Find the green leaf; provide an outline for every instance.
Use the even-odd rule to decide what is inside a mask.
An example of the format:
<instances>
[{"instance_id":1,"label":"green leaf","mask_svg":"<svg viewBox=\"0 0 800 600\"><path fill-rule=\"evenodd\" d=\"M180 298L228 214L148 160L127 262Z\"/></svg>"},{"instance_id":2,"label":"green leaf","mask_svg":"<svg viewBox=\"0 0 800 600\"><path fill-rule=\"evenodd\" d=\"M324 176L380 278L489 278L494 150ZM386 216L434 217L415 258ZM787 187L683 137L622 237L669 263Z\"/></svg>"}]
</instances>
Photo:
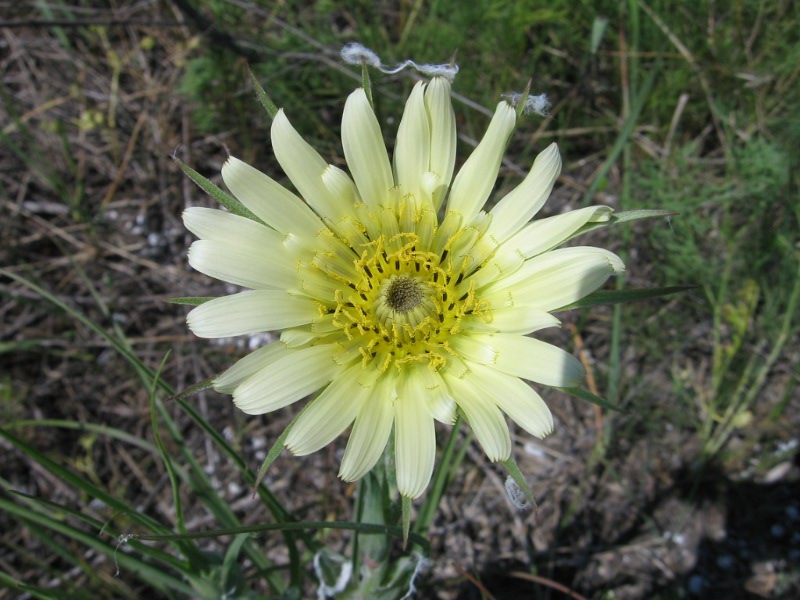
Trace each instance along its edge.
<instances>
[{"instance_id":1,"label":"green leaf","mask_svg":"<svg viewBox=\"0 0 800 600\"><path fill-rule=\"evenodd\" d=\"M20 592L24 592L40 600L60 600L63 596L64 590L56 590L48 588L35 586L28 584L5 573L0 570L0 586L8 590L15 590Z\"/></svg>"},{"instance_id":2,"label":"green leaf","mask_svg":"<svg viewBox=\"0 0 800 600\"><path fill-rule=\"evenodd\" d=\"M436 467L431 484L427 492L423 497L422 503L417 512L417 518L414 524L414 531L419 533L428 531L434 519L437 509L449 483L452 478L452 474L461 463L462 453L459 458L456 451L456 445L460 436L460 431L463 418L460 411L450 430L448 438ZM462 450L470 445L471 433L470 431L462 445Z\"/></svg>"},{"instance_id":3,"label":"green leaf","mask_svg":"<svg viewBox=\"0 0 800 600\"><path fill-rule=\"evenodd\" d=\"M259 223L264 224L257 216L248 209L238 200L224 191L177 158L173 156L173 159L187 176L203 190L214 198L218 202L235 215L246 217Z\"/></svg>"},{"instance_id":4,"label":"green leaf","mask_svg":"<svg viewBox=\"0 0 800 600\"><path fill-rule=\"evenodd\" d=\"M627 412L601 397L594 394L580 387L566 388L561 388L557 387L553 389L556 389L580 399L585 400L609 410L617 412Z\"/></svg>"},{"instance_id":5,"label":"green leaf","mask_svg":"<svg viewBox=\"0 0 800 600\"><path fill-rule=\"evenodd\" d=\"M250 483L255 482L255 475L246 465L242 456L231 447L216 427L210 423L192 406L183 399L175 399L182 409L209 437L239 470L246 481ZM204 493L209 503L213 503L212 511L222 525L237 526L238 520L232 510L212 489L205 473L201 471L199 477L208 491ZM287 530L284 534L286 538L286 546L289 550L291 569L300 568L300 561L298 545L295 536L300 537L309 550L316 551L318 544L303 531ZM261 500L277 522L292 522L295 518L286 510L274 495L264 485L255 488ZM267 559L263 555L255 556L250 543L245 545L249 558L258 564L263 569L267 568ZM181 449L186 459L192 462L193 467L197 464L190 451L182 442ZM270 572L269 577L273 577L274 573Z\"/></svg>"},{"instance_id":6,"label":"green leaf","mask_svg":"<svg viewBox=\"0 0 800 600\"><path fill-rule=\"evenodd\" d=\"M45 427L54 427L82 431L86 431L109 437L154 453L158 451L154 446L140 437L118 429L91 423L84 423L76 421L52 419L43 419L39 420L31 419L23 419L9 422L7 425L7 429L13 429L30 427L34 428Z\"/></svg>"},{"instance_id":7,"label":"green leaf","mask_svg":"<svg viewBox=\"0 0 800 600\"><path fill-rule=\"evenodd\" d=\"M174 304L182 305L186 305L197 306L214 299L214 297L173 297L171 298L167 298L166 302Z\"/></svg>"},{"instance_id":8,"label":"green leaf","mask_svg":"<svg viewBox=\"0 0 800 600\"><path fill-rule=\"evenodd\" d=\"M179 570L182 566L181 561L157 549L135 543L137 549L162 563L161 565L150 564L129 553L118 551L119 544L112 545L100 539L97 532L88 532L73 525L65 520L62 515L66 514L97 527L91 518L67 506L55 504L44 499L20 494L14 494L22 496L27 500L49 508L48 513L19 505L0 495L0 511L13 516L16 520L24 522L31 530L42 536L47 536L48 532L35 530L39 528L63 534L73 543L79 543L100 552L113 559L122 568L134 571L161 589L167 587L186 593L191 593L191 589L177 577L173 576L165 566L169 566ZM51 533L48 538L54 541Z\"/></svg>"},{"instance_id":9,"label":"green leaf","mask_svg":"<svg viewBox=\"0 0 800 600\"><path fill-rule=\"evenodd\" d=\"M521 118L525 110L526 102L530 94L531 89L532 85L532 78L528 80L528 81L515 108L516 115L517 119Z\"/></svg>"},{"instance_id":10,"label":"green leaf","mask_svg":"<svg viewBox=\"0 0 800 600\"><path fill-rule=\"evenodd\" d=\"M277 106L268 95L258 81L255 75L248 65L247 67L248 73L255 90L257 98L272 120L274 119L279 110Z\"/></svg>"},{"instance_id":11,"label":"green leaf","mask_svg":"<svg viewBox=\"0 0 800 600\"><path fill-rule=\"evenodd\" d=\"M182 400L203 390L211 388L214 381L219 375L214 375L190 386L179 392L175 395L168 398L168 401L173 401Z\"/></svg>"},{"instance_id":12,"label":"green leaf","mask_svg":"<svg viewBox=\"0 0 800 600\"><path fill-rule=\"evenodd\" d=\"M240 574L239 556L243 546L249 539L249 535L243 534L234 537L234 538L225 554L221 569L221 580L226 583L235 579L234 575Z\"/></svg>"},{"instance_id":13,"label":"green leaf","mask_svg":"<svg viewBox=\"0 0 800 600\"><path fill-rule=\"evenodd\" d=\"M608 20L606 17L596 16L593 22L590 39L590 51L592 55L597 54L598 49L605 35L608 25Z\"/></svg>"},{"instance_id":14,"label":"green leaf","mask_svg":"<svg viewBox=\"0 0 800 600\"><path fill-rule=\"evenodd\" d=\"M668 217L680 214L674 211L655 209L642 209L613 213L607 221L601 221L589 222L575 232L569 239L573 238L593 230L602 228L614 225L643 219Z\"/></svg>"},{"instance_id":15,"label":"green leaf","mask_svg":"<svg viewBox=\"0 0 800 600\"><path fill-rule=\"evenodd\" d=\"M102 535L111 535L117 542L121 542L125 536L108 521L104 522L85 514L78 509L43 498L16 491L10 491L11 496L16 501L15 505L20 506L24 503L26 507L35 509L37 513L54 519L60 522L65 522L64 516L68 515L77 521L84 523L96 531L95 538L99 540ZM178 570L183 570L188 564L172 552L166 552L155 547L139 544L132 544L143 551L148 557L160 561L165 565L169 565ZM77 529L75 525L71 525Z\"/></svg>"},{"instance_id":16,"label":"green leaf","mask_svg":"<svg viewBox=\"0 0 800 600\"><path fill-rule=\"evenodd\" d=\"M680 214L679 212L675 211L656 209L640 209L614 213L610 219L610 224L620 223L649 218L657 218L674 216Z\"/></svg>"},{"instance_id":17,"label":"green leaf","mask_svg":"<svg viewBox=\"0 0 800 600\"><path fill-rule=\"evenodd\" d=\"M50 459L28 444L0 428L0 436L19 450L63 482L82 491L90 497L98 499L111 508L124 515L138 525L151 531L157 531L164 532L169 530L153 518L144 514L108 493L103 489L83 479Z\"/></svg>"},{"instance_id":18,"label":"green leaf","mask_svg":"<svg viewBox=\"0 0 800 600\"><path fill-rule=\"evenodd\" d=\"M161 417L187 464L188 480L195 495L201 498L208 509L223 526L235 527L239 525L239 521L229 504L217 494L203 468L198 462L193 450L186 445L178 429L161 402L157 404ZM87 317L32 281L0 267L0 274L20 283L56 306L108 342L122 356L147 383L148 388L153 383L171 397L177 392L162 378L157 377L152 369L143 363L124 342L104 329ZM48 461L32 448L17 440L10 439L11 443L18 446L22 452L52 471L60 479L81 489L124 514L128 513L125 505L120 506L117 500L58 466L51 467L52 461ZM248 470L241 456L231 448L219 431L181 397L176 397L177 404L212 440L220 449L239 469L248 482L253 481L256 476ZM245 544L247 556L258 568L264 570L265 576L274 591L282 589L275 573L267 570L271 565L263 553L252 544ZM293 519L271 492L262 486L258 490L260 498L276 520ZM291 539L297 534L312 551L316 547L314 540L302 532L285 532L291 560L299 564L297 544ZM131 509L134 513L130 517L144 528L159 532L160 525ZM0 437L11 437L0 427Z\"/></svg>"},{"instance_id":19,"label":"green leaf","mask_svg":"<svg viewBox=\"0 0 800 600\"><path fill-rule=\"evenodd\" d=\"M401 496L402 526L403 544L403 548L406 548L409 537L411 517L411 498L405 496Z\"/></svg>"},{"instance_id":20,"label":"green leaf","mask_svg":"<svg viewBox=\"0 0 800 600\"><path fill-rule=\"evenodd\" d=\"M673 286L654 288L648 288L617 290L599 290L573 303L560 308L553 312L604 305L610 305L661 297L697 289L698 286L690 285L684 285L682 286Z\"/></svg>"},{"instance_id":21,"label":"green leaf","mask_svg":"<svg viewBox=\"0 0 800 600\"><path fill-rule=\"evenodd\" d=\"M649 69L647 77L636 92L635 99L632 103L626 120L620 129L617 137L604 162L596 173L583 198L581 205L588 206L592 201L597 190L607 182L607 175L614 165L633 136L646 100L653 88L655 82L660 74L661 64L661 55Z\"/></svg>"},{"instance_id":22,"label":"green leaf","mask_svg":"<svg viewBox=\"0 0 800 600\"><path fill-rule=\"evenodd\" d=\"M277 458L279 456L285 445L285 441L289 434L295 421L300 415L298 414L283 431L276 440L270 449L259 470L254 485L254 494L255 494L269 468Z\"/></svg>"},{"instance_id":23,"label":"green leaf","mask_svg":"<svg viewBox=\"0 0 800 600\"><path fill-rule=\"evenodd\" d=\"M243 534L252 534L270 531L301 531L319 529L327 529L348 530L370 534L385 534L397 538L404 537L402 528L381 524L334 521L294 521L281 523L264 523L220 529L199 531L182 534L131 534L130 539L144 541L172 541L213 538ZM421 546L426 554L430 552L430 543L424 536L411 532L408 537L410 541ZM408 504L410 510L410 498Z\"/></svg>"},{"instance_id":24,"label":"green leaf","mask_svg":"<svg viewBox=\"0 0 800 600\"><path fill-rule=\"evenodd\" d=\"M158 414L156 406L158 391L158 382L169 357L170 352L167 352L154 376L149 395L150 407L151 426L154 439L163 463L166 468L171 487L175 511L177 528L181 531L185 532L182 501L181 501L179 481L173 464L172 459L163 442L158 421ZM183 550L190 558L192 554L192 549L188 547Z\"/></svg>"},{"instance_id":25,"label":"green leaf","mask_svg":"<svg viewBox=\"0 0 800 600\"><path fill-rule=\"evenodd\" d=\"M153 371L143 363L141 359L133 353L126 343L111 334L87 317L35 283L13 272L0 268L0 274L5 276L27 287L46 300L50 302L81 323L105 340L122 356L126 359L138 374L147 376L147 381L152 381ZM161 378L159 385L167 394L174 394L174 390Z\"/></svg>"},{"instance_id":26,"label":"green leaf","mask_svg":"<svg viewBox=\"0 0 800 600\"><path fill-rule=\"evenodd\" d=\"M368 69L368 66L365 60L362 59L361 67L362 71L362 86L364 90L370 105L374 109L374 105L371 82Z\"/></svg>"}]
</instances>

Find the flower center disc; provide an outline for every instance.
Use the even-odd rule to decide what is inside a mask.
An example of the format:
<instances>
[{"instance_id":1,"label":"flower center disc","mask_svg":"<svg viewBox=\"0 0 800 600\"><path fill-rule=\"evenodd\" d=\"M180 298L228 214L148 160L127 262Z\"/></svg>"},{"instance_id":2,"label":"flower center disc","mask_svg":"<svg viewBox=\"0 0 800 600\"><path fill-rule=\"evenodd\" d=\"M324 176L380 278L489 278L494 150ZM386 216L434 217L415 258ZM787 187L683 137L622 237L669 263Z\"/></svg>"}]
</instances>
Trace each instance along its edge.
<instances>
[{"instance_id":1,"label":"flower center disc","mask_svg":"<svg viewBox=\"0 0 800 600\"><path fill-rule=\"evenodd\" d=\"M345 283L352 292L343 291L338 293L333 325L342 329L348 342L358 349L364 360L364 366L374 360L380 371L384 371L393 363L399 367L410 361L427 361L435 368L440 368L453 353L447 342L448 337L457 333L461 326L462 319L468 314L481 314L482 307L476 302L473 290L455 292L463 273L454 273L449 263L442 263L440 256L419 248L420 240L416 233L403 233L389 239L381 237L370 245L354 264L358 276Z\"/></svg>"},{"instance_id":2,"label":"flower center disc","mask_svg":"<svg viewBox=\"0 0 800 600\"><path fill-rule=\"evenodd\" d=\"M422 303L424 296L420 282L411 277L405 276L399 276L391 280L386 290L385 299L389 307L396 312L405 314L411 311Z\"/></svg>"}]
</instances>

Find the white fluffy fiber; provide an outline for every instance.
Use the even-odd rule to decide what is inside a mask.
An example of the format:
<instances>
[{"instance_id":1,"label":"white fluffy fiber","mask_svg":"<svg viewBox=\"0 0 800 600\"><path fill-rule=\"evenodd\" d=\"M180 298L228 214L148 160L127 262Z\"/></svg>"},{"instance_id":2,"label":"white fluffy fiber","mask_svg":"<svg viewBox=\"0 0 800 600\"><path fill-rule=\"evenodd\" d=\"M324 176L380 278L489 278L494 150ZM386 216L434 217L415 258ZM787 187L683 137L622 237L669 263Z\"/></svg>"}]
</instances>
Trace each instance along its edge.
<instances>
[{"instance_id":1,"label":"white fluffy fiber","mask_svg":"<svg viewBox=\"0 0 800 600\"><path fill-rule=\"evenodd\" d=\"M349 64L366 64L386 74L395 74L409 67L414 69L427 76L432 77L441 76L452 82L458 72L459 68L457 64L421 64L409 59L393 67L384 66L378 55L373 51L359 43L354 42L344 46L341 51L343 61Z\"/></svg>"}]
</instances>

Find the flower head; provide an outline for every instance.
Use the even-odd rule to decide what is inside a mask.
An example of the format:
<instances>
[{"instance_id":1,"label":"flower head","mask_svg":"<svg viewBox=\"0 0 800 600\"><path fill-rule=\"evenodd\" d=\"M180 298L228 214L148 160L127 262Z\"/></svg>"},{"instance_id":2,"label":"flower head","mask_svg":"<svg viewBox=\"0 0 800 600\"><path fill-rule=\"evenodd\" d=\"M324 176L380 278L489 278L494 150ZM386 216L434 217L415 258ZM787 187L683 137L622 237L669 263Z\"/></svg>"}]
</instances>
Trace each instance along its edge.
<instances>
[{"instance_id":1,"label":"flower head","mask_svg":"<svg viewBox=\"0 0 800 600\"><path fill-rule=\"evenodd\" d=\"M557 248L589 222L609 220L611 209L596 206L530 222L548 197L561 168L555 143L542 152L521 184L484 213L517 117L513 106L501 100L481 142L455 176L456 130L448 80L437 78L413 87L399 127L392 164L377 119L362 88L347 98L342 121L342 142L350 175L327 162L298 135L281 109L273 120L271 134L275 156L299 194L292 193L261 172L231 156L221 172L229 190L258 220L211 209L189 207L184 214L185 226L200 238L190 247L189 262L199 272L250 289L201 304L188 314L188 324L197 336L215 338L282 329L280 340L248 354L214 381L217 391L232 394L235 404L247 414L269 413L319 391L293 424L285 445L298 456L320 450L352 425L340 472L344 481L358 480L374 466L393 432L398 489L407 498L421 495L431 478L435 456L434 420L452 424L460 410L491 461L509 459L512 447L504 413L533 436L546 436L554 426L549 408L525 380L558 387L574 387L584 374L581 365L570 353L526 335L560 323L551 313L591 293L624 267L616 255L595 247Z\"/></svg>"}]
</instances>

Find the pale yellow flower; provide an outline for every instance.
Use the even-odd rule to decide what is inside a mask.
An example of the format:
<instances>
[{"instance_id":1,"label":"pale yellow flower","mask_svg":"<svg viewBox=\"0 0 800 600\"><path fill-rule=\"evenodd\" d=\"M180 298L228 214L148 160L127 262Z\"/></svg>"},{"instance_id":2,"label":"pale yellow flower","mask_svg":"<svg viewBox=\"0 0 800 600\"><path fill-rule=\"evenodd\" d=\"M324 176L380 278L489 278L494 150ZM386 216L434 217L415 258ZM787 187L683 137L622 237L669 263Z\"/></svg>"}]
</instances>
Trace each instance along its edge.
<instances>
[{"instance_id":1,"label":"pale yellow flower","mask_svg":"<svg viewBox=\"0 0 800 600\"><path fill-rule=\"evenodd\" d=\"M550 409L525 380L556 387L575 387L584 374L579 361L563 350L527 335L560 322L549 313L588 295L625 267L616 255L595 247L557 248L588 223L610 219L610 208L595 206L531 222L549 195L562 165L556 145L549 146L536 159L528 176L486 213L482 210L492 192L507 142L515 126L516 110L505 101L499 102L485 136L454 178L456 132L449 83L440 77L413 87L398 132L392 165L377 120L363 89L356 90L346 101L342 124L343 148L350 174L328 163L297 134L282 110L274 117L271 134L275 156L299 195L292 193L261 172L231 156L221 173L232 194L264 223L212 209L187 208L184 223L198 238L189 251L189 263L200 272L250 290L209 301L188 314L189 327L200 337L217 338L282 329L280 340L250 353L214 381L216 390L232 394L235 404L249 415L271 412L319 392L294 423L285 444L296 456L322 449L352 425L339 475L346 481L358 480L374 466L394 431L397 484L404 497L419 497L430 481L435 459L434 419L451 425L461 410L490 460L509 459L512 447L504 413L528 433L541 438L553 429Z\"/></svg>"}]
</instances>

